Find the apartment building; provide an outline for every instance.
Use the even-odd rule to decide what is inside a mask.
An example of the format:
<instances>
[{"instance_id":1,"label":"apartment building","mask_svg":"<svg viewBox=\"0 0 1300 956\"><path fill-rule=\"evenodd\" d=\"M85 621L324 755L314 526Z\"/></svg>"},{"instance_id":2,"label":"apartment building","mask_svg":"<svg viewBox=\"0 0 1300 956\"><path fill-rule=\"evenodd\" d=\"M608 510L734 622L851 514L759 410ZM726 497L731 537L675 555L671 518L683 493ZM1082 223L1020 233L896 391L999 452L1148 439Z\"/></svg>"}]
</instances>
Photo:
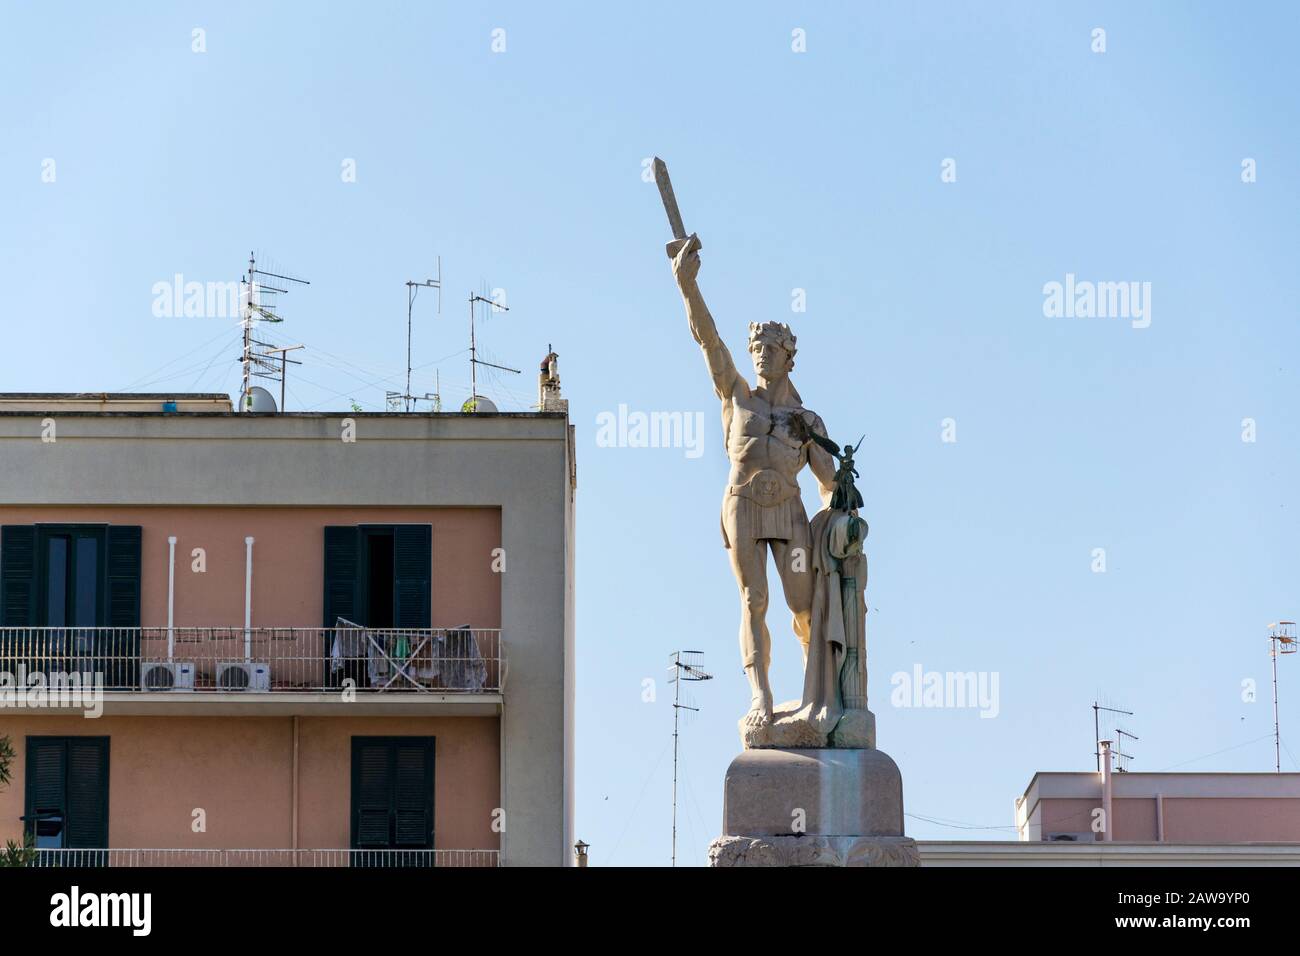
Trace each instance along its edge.
<instances>
[{"instance_id":1,"label":"apartment building","mask_svg":"<svg viewBox=\"0 0 1300 956\"><path fill-rule=\"evenodd\" d=\"M1300 866L1300 774L1236 772L1107 772L1108 752L1101 772L1037 772L1015 802L1015 841L955 840L917 841L923 866L1090 866L1185 867Z\"/></svg>"},{"instance_id":2,"label":"apartment building","mask_svg":"<svg viewBox=\"0 0 1300 956\"><path fill-rule=\"evenodd\" d=\"M551 400L538 413L235 413L227 395L8 395L0 395L0 733L13 747L12 784L0 792L0 840L34 838L38 862L126 865L564 865L573 842L574 526L575 462L565 403Z\"/></svg>"}]
</instances>

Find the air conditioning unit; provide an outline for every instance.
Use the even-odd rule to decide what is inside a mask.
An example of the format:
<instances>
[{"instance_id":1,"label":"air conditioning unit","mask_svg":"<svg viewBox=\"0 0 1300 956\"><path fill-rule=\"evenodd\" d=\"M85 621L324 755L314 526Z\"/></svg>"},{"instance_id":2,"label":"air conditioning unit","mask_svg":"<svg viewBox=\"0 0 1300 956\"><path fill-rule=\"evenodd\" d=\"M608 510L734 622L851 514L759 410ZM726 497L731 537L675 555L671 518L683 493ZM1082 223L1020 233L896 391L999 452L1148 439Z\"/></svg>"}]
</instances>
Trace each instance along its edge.
<instances>
[{"instance_id":1,"label":"air conditioning unit","mask_svg":"<svg viewBox=\"0 0 1300 956\"><path fill-rule=\"evenodd\" d=\"M141 664L141 689L145 691L192 691L194 687L196 665L192 662L146 662Z\"/></svg>"},{"instance_id":2,"label":"air conditioning unit","mask_svg":"<svg viewBox=\"0 0 1300 956\"><path fill-rule=\"evenodd\" d=\"M270 690L270 664L261 662L218 663L216 678L217 689L227 691L244 691L265 692Z\"/></svg>"},{"instance_id":3,"label":"air conditioning unit","mask_svg":"<svg viewBox=\"0 0 1300 956\"><path fill-rule=\"evenodd\" d=\"M1089 831L1083 832L1049 832L1046 837L1047 842L1071 842L1088 843L1097 842L1097 835Z\"/></svg>"}]
</instances>

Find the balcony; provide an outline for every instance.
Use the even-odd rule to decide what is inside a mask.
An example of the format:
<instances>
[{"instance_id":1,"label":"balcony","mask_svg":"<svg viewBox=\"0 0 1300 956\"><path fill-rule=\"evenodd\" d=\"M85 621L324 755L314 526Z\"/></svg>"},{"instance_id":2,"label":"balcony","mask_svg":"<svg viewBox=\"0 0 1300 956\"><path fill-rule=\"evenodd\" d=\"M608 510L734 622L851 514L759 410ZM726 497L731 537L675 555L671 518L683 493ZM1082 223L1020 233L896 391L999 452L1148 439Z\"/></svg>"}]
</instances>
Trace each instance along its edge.
<instances>
[{"instance_id":1,"label":"balcony","mask_svg":"<svg viewBox=\"0 0 1300 956\"><path fill-rule=\"evenodd\" d=\"M147 627L139 628L0 628L0 674L9 674L17 707L26 709L85 710L79 700L97 687L107 713L142 714L185 711L195 713L324 713L341 701L351 704L356 714L413 712L405 702L423 702L425 713L493 713L502 693L506 668L500 630L463 627L412 629L261 627ZM30 691L35 683L48 689L42 700ZM60 693L79 687L81 696Z\"/></svg>"},{"instance_id":2,"label":"balcony","mask_svg":"<svg viewBox=\"0 0 1300 956\"><path fill-rule=\"evenodd\" d=\"M31 865L37 867L350 867L359 868L416 868L449 867L488 868L500 866L499 850L481 849L386 850L329 849L35 849Z\"/></svg>"}]
</instances>

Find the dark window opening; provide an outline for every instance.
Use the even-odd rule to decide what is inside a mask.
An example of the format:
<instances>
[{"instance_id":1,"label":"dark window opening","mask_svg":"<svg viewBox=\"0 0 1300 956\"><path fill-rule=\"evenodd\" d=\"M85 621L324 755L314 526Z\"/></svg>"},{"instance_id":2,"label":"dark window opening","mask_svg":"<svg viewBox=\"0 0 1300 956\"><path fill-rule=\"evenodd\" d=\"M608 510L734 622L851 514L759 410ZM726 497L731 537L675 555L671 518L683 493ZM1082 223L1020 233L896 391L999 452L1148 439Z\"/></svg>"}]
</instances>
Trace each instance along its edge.
<instances>
[{"instance_id":1,"label":"dark window opening","mask_svg":"<svg viewBox=\"0 0 1300 956\"><path fill-rule=\"evenodd\" d=\"M366 591L368 607L367 621L361 622L371 628L394 628L394 539L391 532L366 532L367 558L367 572Z\"/></svg>"}]
</instances>

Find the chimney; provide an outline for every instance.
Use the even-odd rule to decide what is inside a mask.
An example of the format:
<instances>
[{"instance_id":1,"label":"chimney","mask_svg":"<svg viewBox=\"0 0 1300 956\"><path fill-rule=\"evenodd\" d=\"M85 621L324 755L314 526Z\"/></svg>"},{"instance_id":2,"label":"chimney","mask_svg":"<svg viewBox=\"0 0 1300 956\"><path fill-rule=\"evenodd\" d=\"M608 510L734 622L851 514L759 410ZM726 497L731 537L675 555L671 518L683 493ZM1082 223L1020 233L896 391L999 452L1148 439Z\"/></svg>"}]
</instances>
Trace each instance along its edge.
<instances>
[{"instance_id":1,"label":"chimney","mask_svg":"<svg viewBox=\"0 0 1300 956\"><path fill-rule=\"evenodd\" d=\"M1111 741L1102 739L1099 743L1102 761L1102 804L1104 829L1102 838L1104 842L1110 842L1112 838L1112 783L1111 760Z\"/></svg>"},{"instance_id":2,"label":"chimney","mask_svg":"<svg viewBox=\"0 0 1300 956\"><path fill-rule=\"evenodd\" d=\"M558 355L551 349L541 363L538 382L538 410L542 412L563 412L567 414L569 402L561 397L560 378L558 371Z\"/></svg>"}]
</instances>

